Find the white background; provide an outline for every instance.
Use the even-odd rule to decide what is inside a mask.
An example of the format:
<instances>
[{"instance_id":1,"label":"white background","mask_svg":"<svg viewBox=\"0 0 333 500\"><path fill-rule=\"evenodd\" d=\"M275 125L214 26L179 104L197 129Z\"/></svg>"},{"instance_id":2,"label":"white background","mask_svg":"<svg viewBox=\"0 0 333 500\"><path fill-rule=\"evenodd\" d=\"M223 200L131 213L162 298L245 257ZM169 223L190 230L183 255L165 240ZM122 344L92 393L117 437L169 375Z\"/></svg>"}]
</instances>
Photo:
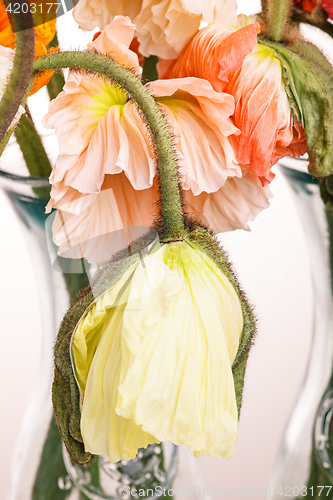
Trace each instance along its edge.
<instances>
[{"instance_id":1,"label":"white background","mask_svg":"<svg viewBox=\"0 0 333 500\"><path fill-rule=\"evenodd\" d=\"M248 364L242 414L239 427L239 436L233 458L229 460L201 457L198 462L205 472L207 488L256 488L257 492L268 484L274 460L282 433L302 381L309 352L312 324L312 300L308 258L304 236L287 183L275 166L276 177L271 186L274 196L269 209L263 212L251 226L252 231L248 233L239 231L221 236L221 240L229 251L240 281L255 308L258 319L258 334ZM0 417L0 498L5 498L9 485L10 462L16 438L24 412L39 374L41 343L40 304L34 279L34 273L20 228L2 193L0 193L0 316L1 320L0 347L1 358L0 375L1 410ZM76 32L68 19L70 15L61 19L70 47L76 47ZM45 109L42 99L37 106L37 114L43 115ZM254 5L244 1L242 5Z\"/></svg>"}]
</instances>

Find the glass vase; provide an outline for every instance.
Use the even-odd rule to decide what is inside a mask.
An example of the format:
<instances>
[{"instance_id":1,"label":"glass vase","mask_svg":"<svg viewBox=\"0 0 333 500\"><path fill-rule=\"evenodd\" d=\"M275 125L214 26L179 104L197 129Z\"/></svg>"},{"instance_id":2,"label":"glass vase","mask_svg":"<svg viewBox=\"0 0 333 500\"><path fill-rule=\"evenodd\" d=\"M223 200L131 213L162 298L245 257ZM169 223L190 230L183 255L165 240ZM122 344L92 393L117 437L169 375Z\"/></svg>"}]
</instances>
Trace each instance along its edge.
<instances>
[{"instance_id":1,"label":"glass vase","mask_svg":"<svg viewBox=\"0 0 333 500\"><path fill-rule=\"evenodd\" d=\"M199 461L186 449L167 443L160 445L151 445L145 450L140 450L136 459L111 465L106 457L99 457L90 468L75 466L71 461L63 445L52 415L51 390L53 375L53 347L60 322L72 299L79 290L87 286L96 267L90 269L87 263L82 267L81 260L70 267L66 261L66 271L56 262L50 236L50 223L46 224L45 206L49 198L50 186L47 179L29 177L0 170L0 186L18 219L27 242L38 287L42 325L42 362L37 384L22 423L12 461L9 500L62 500L66 498L87 498L95 500L120 498L125 499L142 497L139 493L139 489L146 490L148 498L157 498L163 490L171 496L176 489L189 487L194 484L205 487ZM13 155L9 154L9 158L13 161ZM67 272L75 267L74 272Z\"/></svg>"},{"instance_id":2,"label":"glass vase","mask_svg":"<svg viewBox=\"0 0 333 500\"><path fill-rule=\"evenodd\" d=\"M320 194L318 181L307 173L307 161L302 159L283 158L279 163L292 190L296 207L305 234L310 262L313 293L313 333L309 359L302 387L284 432L277 455L270 483L271 498L277 499L286 496L293 498L319 498L321 492L323 498L333 498L333 493L328 487L333 485L333 474L330 479L325 479L322 491L313 484L314 470L322 470L325 476L331 467L327 450L329 437L329 425L332 414L332 390L326 391L332 372L332 350L333 346L332 331L332 296L330 280L329 247L327 216Z\"/></svg>"}]
</instances>

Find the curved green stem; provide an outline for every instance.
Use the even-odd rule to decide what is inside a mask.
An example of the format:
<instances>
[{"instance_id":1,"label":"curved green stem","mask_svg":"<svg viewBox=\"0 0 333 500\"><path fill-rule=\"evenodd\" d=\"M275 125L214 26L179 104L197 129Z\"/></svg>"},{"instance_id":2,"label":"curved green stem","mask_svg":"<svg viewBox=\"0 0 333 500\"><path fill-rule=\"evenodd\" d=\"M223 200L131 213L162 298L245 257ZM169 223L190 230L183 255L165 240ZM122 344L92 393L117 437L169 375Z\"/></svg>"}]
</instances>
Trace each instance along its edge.
<instances>
[{"instance_id":1,"label":"curved green stem","mask_svg":"<svg viewBox=\"0 0 333 500\"><path fill-rule=\"evenodd\" d=\"M19 14L13 14L14 24L16 35L16 46L13 69L10 76L8 84L0 102L0 142L2 141L15 116L24 97L29 84L32 70L34 54L34 44L35 38L33 18L29 10L26 14L22 14L22 8ZM20 6L26 3L26 0L18 0ZM7 6L9 2L5 0Z\"/></svg>"},{"instance_id":2,"label":"curved green stem","mask_svg":"<svg viewBox=\"0 0 333 500\"><path fill-rule=\"evenodd\" d=\"M1 156L5 149L8 143L10 138L15 131L17 125L16 123L13 127L8 129L0 143L0 156ZM25 93L25 95L22 101L21 105L25 108L26 103L32 87L33 85L34 79L33 77L30 81Z\"/></svg>"},{"instance_id":3,"label":"curved green stem","mask_svg":"<svg viewBox=\"0 0 333 500\"><path fill-rule=\"evenodd\" d=\"M63 68L82 69L94 74L98 73L108 78L126 90L137 104L144 116L150 128L155 147L158 164L161 193L162 214L164 226L163 239L182 239L184 235L184 229L183 214L175 160L171 139L162 115L153 97L135 75L114 61L103 56L84 52L58 52L36 60L33 66L35 73L48 70L58 70Z\"/></svg>"},{"instance_id":4,"label":"curved green stem","mask_svg":"<svg viewBox=\"0 0 333 500\"><path fill-rule=\"evenodd\" d=\"M276 41L280 41L282 37L287 23L291 14L292 0L268 0L265 2L267 4L268 10L267 25L268 23L268 36L271 40Z\"/></svg>"}]
</instances>

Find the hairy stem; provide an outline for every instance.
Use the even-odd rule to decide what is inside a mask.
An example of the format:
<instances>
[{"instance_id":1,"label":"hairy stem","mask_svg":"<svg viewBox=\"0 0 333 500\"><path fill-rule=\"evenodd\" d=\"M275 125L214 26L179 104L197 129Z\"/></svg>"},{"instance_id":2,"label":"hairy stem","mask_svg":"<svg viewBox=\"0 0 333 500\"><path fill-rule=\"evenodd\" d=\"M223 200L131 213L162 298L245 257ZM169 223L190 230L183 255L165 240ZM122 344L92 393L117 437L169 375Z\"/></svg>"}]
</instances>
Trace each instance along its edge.
<instances>
[{"instance_id":1,"label":"hairy stem","mask_svg":"<svg viewBox=\"0 0 333 500\"><path fill-rule=\"evenodd\" d=\"M267 23L268 25L268 37L274 41L280 41L282 37L287 23L291 14L292 0L265 0L264 5L266 2L268 9Z\"/></svg>"},{"instance_id":2,"label":"hairy stem","mask_svg":"<svg viewBox=\"0 0 333 500\"><path fill-rule=\"evenodd\" d=\"M182 207L175 160L171 139L162 115L154 99L136 76L119 64L103 56L82 52L58 52L39 59L34 63L35 76L39 71L58 70L63 68L82 69L94 74L103 75L123 88L137 104L144 116L149 126L156 150L161 192L162 213L164 226L164 240L171 239L182 239L184 235L184 228Z\"/></svg>"},{"instance_id":3,"label":"hairy stem","mask_svg":"<svg viewBox=\"0 0 333 500\"><path fill-rule=\"evenodd\" d=\"M15 116L24 97L29 84L32 70L34 54L34 44L35 38L33 18L29 10L26 14L22 14L22 8L19 14L12 14L14 22L14 26L16 34L16 46L13 69L10 76L8 84L0 102L0 142L2 141ZM26 4L26 0L16 0L21 6ZM8 0L5 0L5 5L9 4Z\"/></svg>"},{"instance_id":4,"label":"hairy stem","mask_svg":"<svg viewBox=\"0 0 333 500\"><path fill-rule=\"evenodd\" d=\"M268 0L261 0L261 11L262 17L265 21L266 19L268 8Z\"/></svg>"}]
</instances>

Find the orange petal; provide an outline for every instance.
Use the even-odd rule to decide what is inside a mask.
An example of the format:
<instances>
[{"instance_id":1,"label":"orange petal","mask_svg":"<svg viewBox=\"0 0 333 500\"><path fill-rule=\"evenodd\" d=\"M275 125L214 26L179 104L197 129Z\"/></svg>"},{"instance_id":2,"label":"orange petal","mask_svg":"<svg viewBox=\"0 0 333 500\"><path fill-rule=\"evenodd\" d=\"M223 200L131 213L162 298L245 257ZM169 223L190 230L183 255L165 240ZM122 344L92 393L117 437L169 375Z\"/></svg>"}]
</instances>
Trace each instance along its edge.
<instances>
[{"instance_id":1,"label":"orange petal","mask_svg":"<svg viewBox=\"0 0 333 500\"><path fill-rule=\"evenodd\" d=\"M46 71L41 73L37 76L35 80L31 91L29 95L31 96L39 90L49 82L51 78L55 71ZM51 48L48 52L44 45L40 40L35 43L35 55L34 60L35 60L47 55L58 51L59 49L55 48Z\"/></svg>"},{"instance_id":2,"label":"orange petal","mask_svg":"<svg viewBox=\"0 0 333 500\"><path fill-rule=\"evenodd\" d=\"M0 0L0 44L4 47L11 48L15 48L15 36L12 31L10 22L6 11L6 7L3 1L4 0Z\"/></svg>"},{"instance_id":3,"label":"orange petal","mask_svg":"<svg viewBox=\"0 0 333 500\"><path fill-rule=\"evenodd\" d=\"M160 63L159 68L159 78L181 78L191 76L207 79L216 91L222 92L228 79L229 72L239 69L245 57L252 52L256 45L257 41L257 35L260 31L260 27L258 23L254 23L239 29L233 26L224 24L207 26L201 30L193 38L177 59L170 65L164 64L164 68Z\"/></svg>"},{"instance_id":4,"label":"orange petal","mask_svg":"<svg viewBox=\"0 0 333 500\"><path fill-rule=\"evenodd\" d=\"M35 41L38 42L42 42L45 46L49 44L53 39L55 35L56 31L56 19L55 19L43 24L38 25L34 28L35 30Z\"/></svg>"},{"instance_id":5,"label":"orange petal","mask_svg":"<svg viewBox=\"0 0 333 500\"><path fill-rule=\"evenodd\" d=\"M289 101L284 89L281 63L272 50L259 44L254 52L245 59L241 69L235 72L224 90L235 97L235 112L234 116L235 124L242 132L239 138L239 149L237 158L240 163L251 165L252 170L262 181L263 185L271 181L275 177L269 170L281 157L288 155L294 156L304 154L306 150L303 127L293 119Z\"/></svg>"}]
</instances>

